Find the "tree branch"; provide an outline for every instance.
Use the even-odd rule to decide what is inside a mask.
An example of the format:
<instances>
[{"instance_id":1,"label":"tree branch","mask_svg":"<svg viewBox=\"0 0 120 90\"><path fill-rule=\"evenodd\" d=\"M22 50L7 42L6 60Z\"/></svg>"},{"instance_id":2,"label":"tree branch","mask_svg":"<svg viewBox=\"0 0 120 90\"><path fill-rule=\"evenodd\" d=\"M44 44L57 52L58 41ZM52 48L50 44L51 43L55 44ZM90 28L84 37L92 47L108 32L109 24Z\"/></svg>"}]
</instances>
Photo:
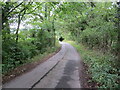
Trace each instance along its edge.
<instances>
[{"instance_id":1,"label":"tree branch","mask_svg":"<svg viewBox=\"0 0 120 90\"><path fill-rule=\"evenodd\" d=\"M20 3L20 4L16 6L11 10L10 10L6 16L4 17L6 17L18 7L21 5L22 5L23 2Z\"/></svg>"},{"instance_id":2,"label":"tree branch","mask_svg":"<svg viewBox=\"0 0 120 90\"><path fill-rule=\"evenodd\" d=\"M90 1L91 7L96 7L96 6L92 1L91 3Z\"/></svg>"}]
</instances>

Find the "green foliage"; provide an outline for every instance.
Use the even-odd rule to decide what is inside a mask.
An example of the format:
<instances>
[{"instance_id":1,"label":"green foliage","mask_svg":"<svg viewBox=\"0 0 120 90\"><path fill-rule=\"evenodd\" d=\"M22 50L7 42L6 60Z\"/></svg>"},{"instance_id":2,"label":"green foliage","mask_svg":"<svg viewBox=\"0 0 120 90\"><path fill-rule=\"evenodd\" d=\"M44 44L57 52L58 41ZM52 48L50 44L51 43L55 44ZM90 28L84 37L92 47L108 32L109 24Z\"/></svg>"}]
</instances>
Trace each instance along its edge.
<instances>
[{"instance_id":1,"label":"green foliage","mask_svg":"<svg viewBox=\"0 0 120 90\"><path fill-rule=\"evenodd\" d=\"M71 33L70 39L76 40L76 41L84 43L86 45L91 48L98 48L98 49L103 51L104 52L109 52L107 51L114 53L114 54L118 53L117 51L117 47L118 29L116 29L115 22L116 20L115 15L116 11L115 4L114 4L110 2L106 3L92 3L96 6L92 7L90 3L65 3L63 7L61 8L66 8L60 12L60 19L62 16L64 24L61 25L59 22L59 25L63 26L59 28L59 26L57 29L64 32L67 28L67 31L70 31ZM66 14L67 12L67 16Z\"/></svg>"},{"instance_id":2,"label":"green foliage","mask_svg":"<svg viewBox=\"0 0 120 90\"><path fill-rule=\"evenodd\" d=\"M85 63L89 66L89 70L88 73L90 73L92 77L92 80L99 83L101 85L98 87L103 88L117 88L119 87L119 83L118 79L120 79L120 75L119 77L118 72L120 73L119 69L117 69L115 68L115 64L114 62L116 58L116 57L110 54L103 54L99 52L88 49L86 49L86 47L81 44L77 44L74 42L70 42L72 45L76 47L82 58L82 61L83 59Z\"/></svg>"},{"instance_id":3,"label":"green foliage","mask_svg":"<svg viewBox=\"0 0 120 90\"><path fill-rule=\"evenodd\" d=\"M43 53L49 53L53 50L55 49L56 51L55 40L55 30L53 26L54 24L54 18L52 17L56 17L52 14L50 14L51 10L53 13L53 11L52 7L56 5L58 3L53 3L29 2L4 2L6 3L1 3L2 7L2 17L3 15L2 22L2 44L3 48L2 53L2 60L3 66L2 71L3 69L3 74L5 74L16 67L25 63L29 62L29 60L37 55L39 56L37 57L44 55L42 56L46 55ZM47 50L50 49L52 50ZM20 28L19 26L20 24Z\"/></svg>"}]
</instances>

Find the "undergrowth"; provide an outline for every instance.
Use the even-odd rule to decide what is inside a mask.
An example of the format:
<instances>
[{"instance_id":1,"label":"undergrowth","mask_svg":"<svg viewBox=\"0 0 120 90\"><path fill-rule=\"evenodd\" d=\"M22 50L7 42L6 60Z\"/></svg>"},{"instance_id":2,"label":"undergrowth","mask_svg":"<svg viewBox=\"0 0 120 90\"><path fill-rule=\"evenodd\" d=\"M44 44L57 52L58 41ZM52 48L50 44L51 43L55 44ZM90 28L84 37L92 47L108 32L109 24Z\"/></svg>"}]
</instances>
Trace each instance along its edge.
<instances>
[{"instance_id":1,"label":"undergrowth","mask_svg":"<svg viewBox=\"0 0 120 90\"><path fill-rule=\"evenodd\" d=\"M13 66L13 64L11 64L12 62L6 64L2 64L2 76L6 75L8 73L12 70L19 66L26 64L27 64L38 61L39 60L43 60L41 59L45 57L50 54L51 54L56 51L60 48L60 45L57 40L55 47L46 47L46 51L42 53L40 53L36 55L31 58L25 59L27 60L21 60L24 62L16 64L16 66Z\"/></svg>"},{"instance_id":2,"label":"undergrowth","mask_svg":"<svg viewBox=\"0 0 120 90\"><path fill-rule=\"evenodd\" d=\"M76 48L80 54L81 57L84 62L89 66L88 73L90 73L92 77L92 80L88 81L90 82L94 81L100 84L99 85L98 87L101 88L120 88L119 82L120 76L117 74L120 73L120 70L116 69L115 67L115 63L116 57L110 54L104 54L97 51L86 48L84 45L75 43L76 42L70 41L68 42L71 43L75 48L76 46Z\"/></svg>"}]
</instances>

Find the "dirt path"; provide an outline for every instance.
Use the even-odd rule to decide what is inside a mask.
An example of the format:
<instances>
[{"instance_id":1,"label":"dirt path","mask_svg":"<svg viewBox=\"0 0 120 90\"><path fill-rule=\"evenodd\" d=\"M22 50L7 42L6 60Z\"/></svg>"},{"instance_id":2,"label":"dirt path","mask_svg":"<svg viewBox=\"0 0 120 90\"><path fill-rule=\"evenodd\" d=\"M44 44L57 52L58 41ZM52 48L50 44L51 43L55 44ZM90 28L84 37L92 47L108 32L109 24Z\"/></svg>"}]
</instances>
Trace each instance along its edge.
<instances>
[{"instance_id":1,"label":"dirt path","mask_svg":"<svg viewBox=\"0 0 120 90\"><path fill-rule=\"evenodd\" d=\"M45 62L39 65L34 69L33 70L18 77L17 77L9 82L4 84L3 87L4 88L35 88L81 88L79 77L79 64L80 58L77 52L74 47L67 43L63 42L62 43L62 47L60 51L55 55L49 59Z\"/></svg>"}]
</instances>

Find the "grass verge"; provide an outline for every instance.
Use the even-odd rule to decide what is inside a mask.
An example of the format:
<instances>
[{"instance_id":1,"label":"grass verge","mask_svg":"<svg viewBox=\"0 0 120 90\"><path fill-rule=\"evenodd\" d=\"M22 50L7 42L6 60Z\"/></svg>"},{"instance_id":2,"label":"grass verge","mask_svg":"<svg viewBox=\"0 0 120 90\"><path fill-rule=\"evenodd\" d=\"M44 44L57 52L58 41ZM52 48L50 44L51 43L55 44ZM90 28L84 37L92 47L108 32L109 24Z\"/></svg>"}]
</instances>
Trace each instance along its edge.
<instances>
[{"instance_id":1,"label":"grass verge","mask_svg":"<svg viewBox=\"0 0 120 90\"><path fill-rule=\"evenodd\" d=\"M88 73L91 75L92 79L87 82L95 82L99 85L96 87L103 88L120 88L120 84L119 86L120 80L119 82L120 78L120 75L119 77L120 70L116 69L115 66L115 59L116 57L110 54L104 54L97 51L86 48L84 45L76 43L77 42L70 41L66 41L69 43L73 45L77 50L80 54L81 57L85 64L86 63L88 66Z\"/></svg>"}]
</instances>

